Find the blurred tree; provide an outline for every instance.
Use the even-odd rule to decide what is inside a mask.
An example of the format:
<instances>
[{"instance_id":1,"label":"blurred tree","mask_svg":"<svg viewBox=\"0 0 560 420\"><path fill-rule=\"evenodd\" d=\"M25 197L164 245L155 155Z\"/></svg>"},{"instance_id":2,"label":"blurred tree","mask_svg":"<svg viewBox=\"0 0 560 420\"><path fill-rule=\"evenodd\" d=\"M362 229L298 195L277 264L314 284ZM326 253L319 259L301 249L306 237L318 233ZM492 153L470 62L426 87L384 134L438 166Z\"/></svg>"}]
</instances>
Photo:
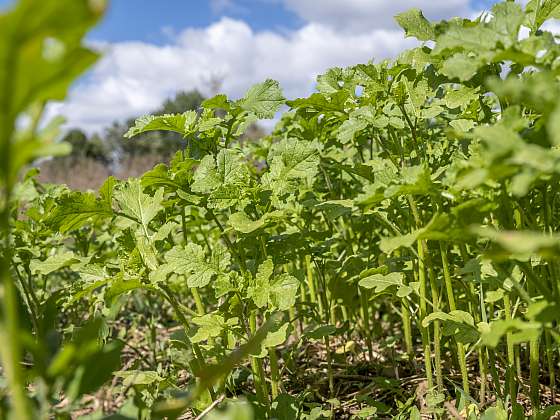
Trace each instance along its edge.
<instances>
[{"instance_id":1,"label":"blurred tree","mask_svg":"<svg viewBox=\"0 0 560 420\"><path fill-rule=\"evenodd\" d=\"M108 145L98 135L94 135L89 139L86 133L79 129L72 129L64 136L63 141L71 145L72 149L71 158L75 159L80 158L88 158L100 161L107 162L110 160Z\"/></svg>"},{"instance_id":2,"label":"blurred tree","mask_svg":"<svg viewBox=\"0 0 560 420\"><path fill-rule=\"evenodd\" d=\"M198 90L195 90L187 92L180 92L176 94L174 99L168 99L164 101L162 108L155 113L157 114L182 113L188 110L194 110L198 109L201 105L205 98L202 96Z\"/></svg>"}]
</instances>

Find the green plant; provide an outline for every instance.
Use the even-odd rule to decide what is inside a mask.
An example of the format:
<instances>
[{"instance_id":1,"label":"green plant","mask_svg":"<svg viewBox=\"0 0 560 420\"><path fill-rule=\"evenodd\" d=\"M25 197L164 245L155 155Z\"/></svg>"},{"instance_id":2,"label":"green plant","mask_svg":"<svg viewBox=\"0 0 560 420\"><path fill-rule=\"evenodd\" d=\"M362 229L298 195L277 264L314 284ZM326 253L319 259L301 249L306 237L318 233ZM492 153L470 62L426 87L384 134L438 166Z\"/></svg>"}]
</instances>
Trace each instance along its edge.
<instances>
[{"instance_id":1,"label":"green plant","mask_svg":"<svg viewBox=\"0 0 560 420\"><path fill-rule=\"evenodd\" d=\"M555 413L560 313L558 180L560 171L558 82L559 48L555 37L541 26L558 15L559 1L530 1L524 8L513 2L500 2L482 17L429 23L418 9L396 16L402 28L424 43L393 60L332 69L318 77L317 91L309 97L286 101L277 83L270 79L255 85L238 101L219 95L203 101L201 111L141 117L126 135L133 146L135 136L160 130L178 133L186 145L167 165L161 163L137 179L121 181L109 177L98 193L72 191L63 186L39 185L31 172L5 200L4 284L18 285L3 297L4 327L14 329L18 295L31 321L26 338L8 340L14 350L24 345L36 365L46 350L27 344L42 335L42 321L51 301L65 329L91 318L102 341L127 344L123 370L109 364L122 349L116 344L95 347L94 356L107 355L107 370L127 403L113 409L125 417L176 418L188 409L197 416L229 403L229 417L283 418L370 417L420 418L421 414L439 418L544 418ZM14 408L24 414L30 405L22 386L26 378L11 354L3 358ZM290 107L271 134L255 142L241 141L245 130L260 118L273 118L283 105ZM76 408L80 391L52 385L45 394L54 400L55 389L74 396ZM53 368L37 376L49 384L66 376ZM62 412L43 397L42 412ZM73 363L87 370L87 360L74 355ZM68 338L62 352L80 340ZM15 178L2 185L9 193ZM520 38L522 25L530 30ZM72 376L57 383L73 383Z\"/></svg>"}]
</instances>

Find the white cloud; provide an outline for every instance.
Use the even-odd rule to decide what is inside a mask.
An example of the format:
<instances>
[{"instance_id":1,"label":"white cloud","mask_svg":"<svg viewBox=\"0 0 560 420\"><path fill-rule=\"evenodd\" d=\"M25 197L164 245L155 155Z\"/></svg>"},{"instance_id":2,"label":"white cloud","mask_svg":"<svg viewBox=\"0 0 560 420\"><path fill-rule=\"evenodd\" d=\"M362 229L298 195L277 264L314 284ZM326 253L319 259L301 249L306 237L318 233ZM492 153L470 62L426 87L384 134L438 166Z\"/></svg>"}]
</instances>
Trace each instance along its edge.
<instances>
[{"instance_id":1,"label":"white cloud","mask_svg":"<svg viewBox=\"0 0 560 420\"><path fill-rule=\"evenodd\" d=\"M394 15L412 8L420 8L428 19L435 20L457 16L469 16L472 12L469 0L284 0L286 7L294 12L305 21L320 23L335 28L340 31L357 33L381 28L392 29L396 27Z\"/></svg>"},{"instance_id":2,"label":"white cloud","mask_svg":"<svg viewBox=\"0 0 560 420\"><path fill-rule=\"evenodd\" d=\"M312 90L316 76L332 66L344 66L392 56L405 48L416 44L412 39L405 40L400 30L380 29L354 33L338 31L334 28L320 23L308 23L298 30L283 34L269 31L255 32L243 21L225 18L205 28L184 30L168 45L160 46L139 42L125 42L101 46L105 51L104 56L85 80L75 87L66 102L51 107L48 114L61 113L67 117L69 126L78 126L90 132L98 130L116 120L121 120L154 110L167 98L179 90L199 89L206 94L210 94L210 79L217 76L224 79L220 90L234 98L241 97L250 86L267 78L273 78L280 82L286 97L293 98L307 95Z\"/></svg>"}]
</instances>

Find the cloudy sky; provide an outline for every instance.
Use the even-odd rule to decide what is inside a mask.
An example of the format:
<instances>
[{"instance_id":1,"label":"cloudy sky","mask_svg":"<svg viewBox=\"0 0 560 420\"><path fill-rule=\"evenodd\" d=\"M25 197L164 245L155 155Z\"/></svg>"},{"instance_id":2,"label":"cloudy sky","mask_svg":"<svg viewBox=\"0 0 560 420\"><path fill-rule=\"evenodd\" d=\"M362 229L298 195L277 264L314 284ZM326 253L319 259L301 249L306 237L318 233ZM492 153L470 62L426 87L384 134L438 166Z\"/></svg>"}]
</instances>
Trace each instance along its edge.
<instances>
[{"instance_id":1,"label":"cloudy sky","mask_svg":"<svg viewBox=\"0 0 560 420\"><path fill-rule=\"evenodd\" d=\"M312 91L316 75L333 66L344 66L393 56L405 48L414 45L413 39L405 40L400 29L394 24L393 15L412 7L421 8L429 19L439 19L454 16L472 16L491 6L490 0L114 0L103 22L89 34L88 40L103 51L103 57L94 68L74 86L66 102L51 106L49 114L59 113L66 116L69 126L82 128L89 132L99 131L111 122L150 112L179 90L199 89L205 95L215 94L216 81L220 81L220 90L234 98L242 96L248 87L267 78L273 78L280 82L287 98L306 96ZM0 0L0 7L10 4L10 0Z\"/></svg>"}]
</instances>

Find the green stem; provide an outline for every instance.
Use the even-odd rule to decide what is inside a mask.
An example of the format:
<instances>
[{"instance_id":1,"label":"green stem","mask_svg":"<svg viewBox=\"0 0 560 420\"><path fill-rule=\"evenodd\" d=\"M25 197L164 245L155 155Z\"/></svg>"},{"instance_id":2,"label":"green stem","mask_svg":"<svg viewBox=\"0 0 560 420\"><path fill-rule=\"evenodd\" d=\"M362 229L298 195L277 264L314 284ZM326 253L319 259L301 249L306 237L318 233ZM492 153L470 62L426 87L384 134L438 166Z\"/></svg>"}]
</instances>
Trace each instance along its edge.
<instances>
[{"instance_id":1,"label":"green stem","mask_svg":"<svg viewBox=\"0 0 560 420\"><path fill-rule=\"evenodd\" d=\"M190 289L194 299L198 315L201 316L205 314L205 309L200 296L198 289L194 287Z\"/></svg>"},{"instance_id":2,"label":"green stem","mask_svg":"<svg viewBox=\"0 0 560 420\"><path fill-rule=\"evenodd\" d=\"M441 392L443 392L443 379L441 357L441 336L440 321L435 319L433 323L434 333L434 357L437 389ZM433 310L435 312L439 311L439 295L437 287L435 275L429 249L428 250L427 241L423 241L423 246L425 249L425 257L428 270L432 300Z\"/></svg>"},{"instance_id":3,"label":"green stem","mask_svg":"<svg viewBox=\"0 0 560 420\"><path fill-rule=\"evenodd\" d=\"M0 322L0 355L5 377L11 394L11 402L13 409L12 417L21 420L30 420L32 416L28 397L26 393L24 375L21 366L22 346L20 342L20 337L17 290L9 269L9 262L11 258L10 229L10 207L12 188L12 176L13 148L12 139L17 115L12 115L13 89L15 85L9 77L4 79L5 85L1 87L0 108L5 111L0 113L0 152L1 160L0 173L4 174L3 196L0 200L4 204L0 211L0 236L3 241L4 255L0 255L0 297L1 309L3 313ZM18 56L14 46L18 44L15 38L15 34L9 29L5 36L14 38L6 40L8 50L4 52L4 56L12 58L7 61L7 66L4 70L6 74L15 74L18 66ZM17 24L11 26L17 29Z\"/></svg>"},{"instance_id":4,"label":"green stem","mask_svg":"<svg viewBox=\"0 0 560 420\"><path fill-rule=\"evenodd\" d=\"M279 373L278 362L275 348L268 348L268 353L270 362L271 376L271 392L272 400L274 400L278 397L279 391L280 375Z\"/></svg>"},{"instance_id":5,"label":"green stem","mask_svg":"<svg viewBox=\"0 0 560 420\"><path fill-rule=\"evenodd\" d=\"M433 388L433 382L431 360L431 350L429 329L423 326L422 323L427 314L426 295L426 280L424 264L424 248L421 240L417 240L418 264L418 276L420 285L419 286L420 301L419 305L420 309L420 328L424 352L424 358L427 381L429 390Z\"/></svg>"},{"instance_id":6,"label":"green stem","mask_svg":"<svg viewBox=\"0 0 560 420\"><path fill-rule=\"evenodd\" d=\"M431 358L430 330L422 325L424 319L427 315L427 285L425 269L425 247L422 240L417 240L418 269L419 291L420 298L419 307L420 311L419 316L421 334L424 352L424 358L427 382L429 390L433 388L433 376ZM409 195L408 200L413 217L417 228L421 228L422 223L413 197Z\"/></svg>"},{"instance_id":7,"label":"green stem","mask_svg":"<svg viewBox=\"0 0 560 420\"><path fill-rule=\"evenodd\" d=\"M540 346L540 336L533 338L529 341L530 361L530 388L531 402L533 413L537 413L540 408L540 395L539 386L540 368L539 364Z\"/></svg>"},{"instance_id":8,"label":"green stem","mask_svg":"<svg viewBox=\"0 0 560 420\"><path fill-rule=\"evenodd\" d=\"M511 332L507 332L506 335L507 351L508 369L510 373L509 378L509 390L510 398L513 405L517 400L517 392L516 381L517 373L515 367L515 356L513 338ZM509 321L512 319L511 314L511 303L509 295L505 294L503 298L505 315L505 320Z\"/></svg>"},{"instance_id":9,"label":"green stem","mask_svg":"<svg viewBox=\"0 0 560 420\"><path fill-rule=\"evenodd\" d=\"M255 388L257 397L262 404L268 409L270 404L269 398L268 389L266 382L262 360L262 359L255 357L251 357L251 365L253 373L255 380ZM255 334L257 329L256 317L256 313L254 310L249 317L249 325L252 336Z\"/></svg>"},{"instance_id":10,"label":"green stem","mask_svg":"<svg viewBox=\"0 0 560 420\"><path fill-rule=\"evenodd\" d=\"M454 311L457 309L453 290L452 280L450 273L449 264L446 247L443 242L440 242L440 248L445 284L449 307L450 311ZM469 386L468 373L466 364L465 349L463 344L457 341L456 340L458 361L461 373L463 388L464 392L469 396ZM484 396L484 391L480 393ZM481 364L481 370L483 367Z\"/></svg>"},{"instance_id":11,"label":"green stem","mask_svg":"<svg viewBox=\"0 0 560 420\"><path fill-rule=\"evenodd\" d=\"M179 303L175 298L170 288L166 285L160 285L163 291L162 296L170 303L173 308L175 313L183 327L185 331L185 340L187 343L193 350L196 367L194 370L201 372L207 368L206 361L198 344L191 342L189 336L189 325ZM208 391L213 402L216 398L216 396L213 387L209 386Z\"/></svg>"},{"instance_id":12,"label":"green stem","mask_svg":"<svg viewBox=\"0 0 560 420\"><path fill-rule=\"evenodd\" d=\"M373 345L370 331L369 316L369 304L368 300L367 291L363 289L359 289L361 308L365 339L368 349L368 354L370 363L373 362Z\"/></svg>"},{"instance_id":13,"label":"green stem","mask_svg":"<svg viewBox=\"0 0 560 420\"><path fill-rule=\"evenodd\" d=\"M556 378L555 371L554 356L552 344L551 336L549 331L545 331L545 341L546 351L547 365L549 373L549 383L551 391L551 398L554 404L556 400Z\"/></svg>"},{"instance_id":14,"label":"green stem","mask_svg":"<svg viewBox=\"0 0 560 420\"><path fill-rule=\"evenodd\" d=\"M332 398L334 397L334 376L332 366L332 354L330 346L330 341L329 336L325 336L324 340L326 348L327 364L328 383L329 389L329 397Z\"/></svg>"},{"instance_id":15,"label":"green stem","mask_svg":"<svg viewBox=\"0 0 560 420\"><path fill-rule=\"evenodd\" d=\"M319 313L323 313L322 300L318 297L314 278L313 273L313 268L311 262L311 256L306 254L305 259L306 264L307 284L309 289L310 301L313 304L318 304Z\"/></svg>"},{"instance_id":16,"label":"green stem","mask_svg":"<svg viewBox=\"0 0 560 420\"><path fill-rule=\"evenodd\" d=\"M409 355L409 360L412 360L414 356L414 352L412 335L411 318L411 313L409 307L408 301L406 299L402 299L401 304L401 310L403 326L404 340L406 350L408 357Z\"/></svg>"}]
</instances>

